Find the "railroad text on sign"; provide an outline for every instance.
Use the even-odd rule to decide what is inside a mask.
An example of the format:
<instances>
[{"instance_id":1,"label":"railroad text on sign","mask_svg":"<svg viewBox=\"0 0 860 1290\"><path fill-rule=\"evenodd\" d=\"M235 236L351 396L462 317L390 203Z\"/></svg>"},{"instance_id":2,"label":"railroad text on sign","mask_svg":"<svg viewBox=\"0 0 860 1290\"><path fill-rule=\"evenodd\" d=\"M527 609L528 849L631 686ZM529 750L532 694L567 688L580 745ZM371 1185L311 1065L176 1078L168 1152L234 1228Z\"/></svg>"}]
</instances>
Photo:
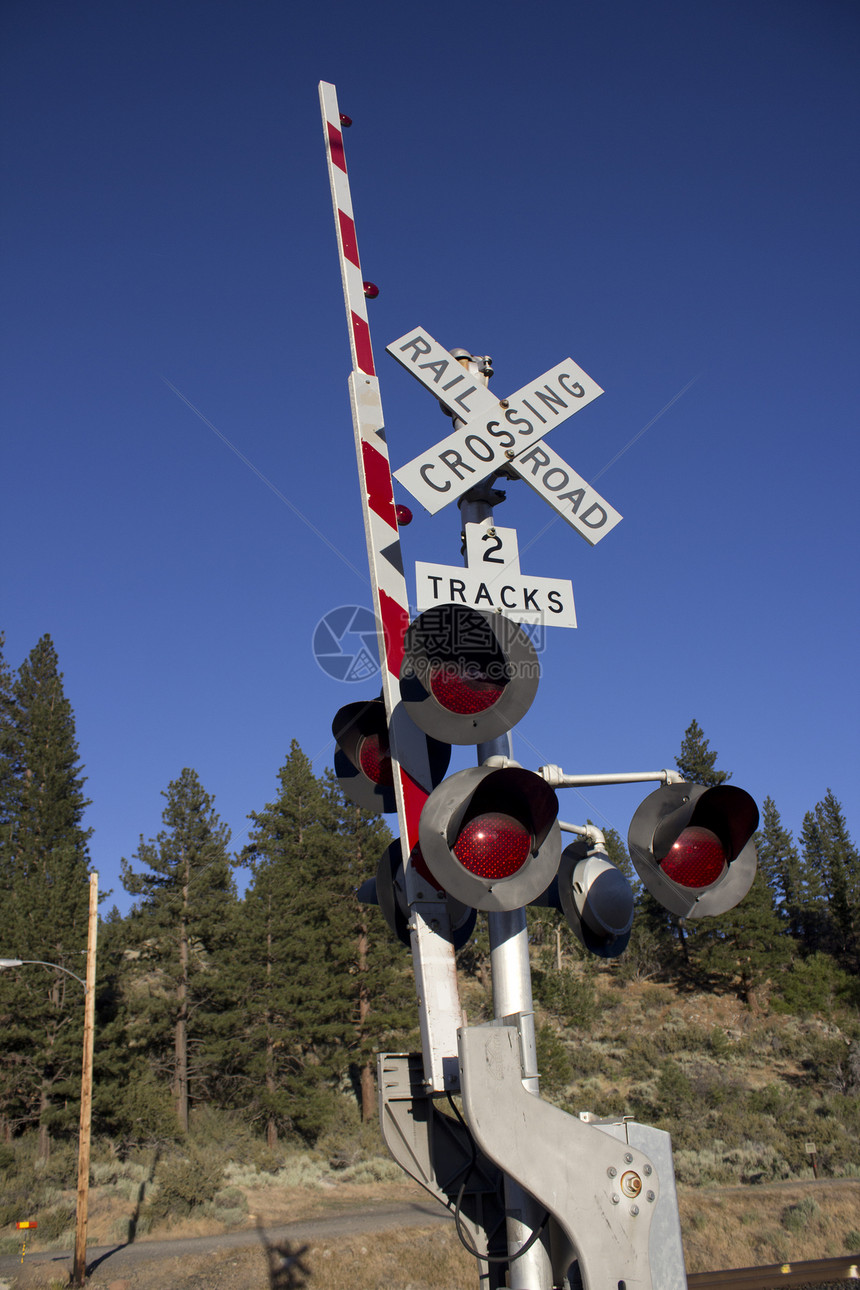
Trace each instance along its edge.
<instances>
[{"instance_id":1,"label":"railroad text on sign","mask_svg":"<svg viewBox=\"0 0 860 1290\"><path fill-rule=\"evenodd\" d=\"M432 515L502 466L514 462L520 453L600 395L604 391L571 359L567 359L508 397L500 401L422 328L417 328L386 347L389 352L464 423L443 440L395 472L395 476Z\"/></svg>"},{"instance_id":2,"label":"railroad text on sign","mask_svg":"<svg viewBox=\"0 0 860 1290\"><path fill-rule=\"evenodd\" d=\"M620 522L622 516L544 441L529 446L512 464L515 472L591 545L595 545Z\"/></svg>"}]
</instances>

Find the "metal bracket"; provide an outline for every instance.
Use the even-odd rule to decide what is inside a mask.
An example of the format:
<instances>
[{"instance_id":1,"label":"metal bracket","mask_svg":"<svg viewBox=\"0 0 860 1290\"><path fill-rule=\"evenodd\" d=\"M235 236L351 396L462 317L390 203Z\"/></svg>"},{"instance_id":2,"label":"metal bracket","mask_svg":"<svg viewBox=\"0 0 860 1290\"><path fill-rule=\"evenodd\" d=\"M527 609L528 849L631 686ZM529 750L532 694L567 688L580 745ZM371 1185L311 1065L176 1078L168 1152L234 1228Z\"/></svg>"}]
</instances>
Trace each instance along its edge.
<instances>
[{"instance_id":1,"label":"metal bracket","mask_svg":"<svg viewBox=\"0 0 860 1290\"><path fill-rule=\"evenodd\" d=\"M576 1261L584 1290L602 1290L624 1283L626 1290L673 1290L687 1286L682 1265L673 1255L667 1276L662 1253L655 1248L652 1268L650 1229L660 1199L660 1179L652 1159L632 1143L637 1140L624 1123L598 1126L576 1119L526 1090L523 1086L517 1026L488 1025L462 1028L458 1033L463 1102L466 1121L480 1149L546 1208L558 1225ZM675 1196L669 1155L670 1195Z\"/></svg>"},{"instance_id":2,"label":"metal bracket","mask_svg":"<svg viewBox=\"0 0 860 1290\"><path fill-rule=\"evenodd\" d=\"M507 1251L502 1172L477 1147L464 1122L440 1110L439 1102L425 1089L422 1054L381 1054L377 1056L380 1105L380 1126L385 1143L396 1162L455 1217L478 1256L482 1290L498 1290L505 1285L505 1262L486 1263L486 1256L505 1260Z\"/></svg>"}]
</instances>

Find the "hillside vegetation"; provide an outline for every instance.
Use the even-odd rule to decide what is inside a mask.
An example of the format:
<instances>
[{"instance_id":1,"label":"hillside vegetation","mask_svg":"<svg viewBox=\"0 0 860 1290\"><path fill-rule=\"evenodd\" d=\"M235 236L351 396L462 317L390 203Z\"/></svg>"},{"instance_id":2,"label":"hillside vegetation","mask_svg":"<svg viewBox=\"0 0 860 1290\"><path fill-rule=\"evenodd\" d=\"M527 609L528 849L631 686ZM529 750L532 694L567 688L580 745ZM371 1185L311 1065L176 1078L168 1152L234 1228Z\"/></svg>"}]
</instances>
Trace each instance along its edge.
<instances>
[{"instance_id":1,"label":"hillside vegetation","mask_svg":"<svg viewBox=\"0 0 860 1290\"><path fill-rule=\"evenodd\" d=\"M418 1022L410 955L389 933L378 909L358 902L357 891L392 838L384 822L348 802L331 771L319 775L294 741L238 853L194 769L182 768L164 791L163 830L122 861L123 883L134 902L126 915L113 907L99 928L93 1121L94 1222L107 1239L124 1240L180 1223L244 1225L271 1193L315 1198L370 1185L405 1186L377 1137L374 1051L417 1049ZM740 905L720 917L688 924L671 916L639 885L619 836L607 830L608 856L632 881L637 903L631 943L617 961L591 957L558 913L529 910L539 1060L543 1093L567 1110L630 1116L670 1131L681 1188L771 1185L860 1176L860 859L838 802L829 790L807 813L796 844L770 797L762 805L756 880ZM0 951L24 962L0 973L0 1228L14 1245L12 1222L37 1216L40 1243L67 1240L72 1220L83 1019L79 980L86 944L89 833L74 721L51 640L46 635L14 674L0 659ZM822 1200L790 1202L765 1243L772 1254L795 1236L837 1252L860 1245L854 1218L832 1225ZM493 1015L486 922L483 918L457 957L462 997L471 1023ZM686 779L710 787L729 779L695 720L686 730L676 762ZM694 1208L686 1219L689 1239L701 1237ZM236 886L236 867L250 876L244 893Z\"/></svg>"}]
</instances>

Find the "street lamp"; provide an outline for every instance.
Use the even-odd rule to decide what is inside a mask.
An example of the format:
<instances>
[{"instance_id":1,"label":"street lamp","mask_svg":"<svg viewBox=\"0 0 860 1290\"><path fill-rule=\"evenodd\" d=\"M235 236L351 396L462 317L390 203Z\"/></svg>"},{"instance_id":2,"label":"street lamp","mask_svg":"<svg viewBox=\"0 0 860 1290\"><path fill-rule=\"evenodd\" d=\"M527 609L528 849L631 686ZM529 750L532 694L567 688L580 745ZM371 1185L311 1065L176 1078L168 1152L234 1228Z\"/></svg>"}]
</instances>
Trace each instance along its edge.
<instances>
[{"instance_id":1,"label":"street lamp","mask_svg":"<svg viewBox=\"0 0 860 1290\"><path fill-rule=\"evenodd\" d=\"M15 968L27 965L40 965L64 972L79 982L84 989L85 1003L78 1166L75 1248L72 1281L81 1287L86 1281L86 1238L87 1232L92 1106L97 924L98 898L98 875L94 872L89 875L89 900L86 981L61 965L40 960L0 959L0 968Z\"/></svg>"},{"instance_id":2,"label":"street lamp","mask_svg":"<svg viewBox=\"0 0 860 1290\"><path fill-rule=\"evenodd\" d=\"M39 960L25 960L6 958L0 958L0 969L5 968L14 968L26 965L40 965L59 970L72 977L80 983L84 989L85 994L87 989L86 981L81 978L63 966L45 961Z\"/></svg>"}]
</instances>

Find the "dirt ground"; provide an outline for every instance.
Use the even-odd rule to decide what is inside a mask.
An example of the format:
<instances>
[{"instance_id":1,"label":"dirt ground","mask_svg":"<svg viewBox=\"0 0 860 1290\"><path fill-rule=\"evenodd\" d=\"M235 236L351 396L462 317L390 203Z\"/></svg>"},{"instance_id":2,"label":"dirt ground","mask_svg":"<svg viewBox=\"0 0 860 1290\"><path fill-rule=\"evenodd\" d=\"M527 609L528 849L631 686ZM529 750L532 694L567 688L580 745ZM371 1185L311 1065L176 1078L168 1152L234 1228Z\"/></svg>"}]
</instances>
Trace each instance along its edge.
<instances>
[{"instance_id":1,"label":"dirt ground","mask_svg":"<svg viewBox=\"0 0 860 1290\"><path fill-rule=\"evenodd\" d=\"M256 1197L257 1230L205 1235L188 1224L157 1233L103 1259L94 1243L90 1247L90 1290L300 1290L478 1290L476 1264L459 1243L450 1221L441 1210L435 1222L433 1203L418 1186L395 1184L358 1187L348 1196L267 1194ZM855 1253L860 1225L860 1180L827 1180L823 1182L720 1189L686 1189L679 1197L688 1272L754 1266ZM67 1283L71 1262L69 1256L28 1253L23 1264L5 1258L0 1267L0 1290L58 1290ZM807 1203L802 1225L793 1221L794 1206Z\"/></svg>"}]
</instances>

